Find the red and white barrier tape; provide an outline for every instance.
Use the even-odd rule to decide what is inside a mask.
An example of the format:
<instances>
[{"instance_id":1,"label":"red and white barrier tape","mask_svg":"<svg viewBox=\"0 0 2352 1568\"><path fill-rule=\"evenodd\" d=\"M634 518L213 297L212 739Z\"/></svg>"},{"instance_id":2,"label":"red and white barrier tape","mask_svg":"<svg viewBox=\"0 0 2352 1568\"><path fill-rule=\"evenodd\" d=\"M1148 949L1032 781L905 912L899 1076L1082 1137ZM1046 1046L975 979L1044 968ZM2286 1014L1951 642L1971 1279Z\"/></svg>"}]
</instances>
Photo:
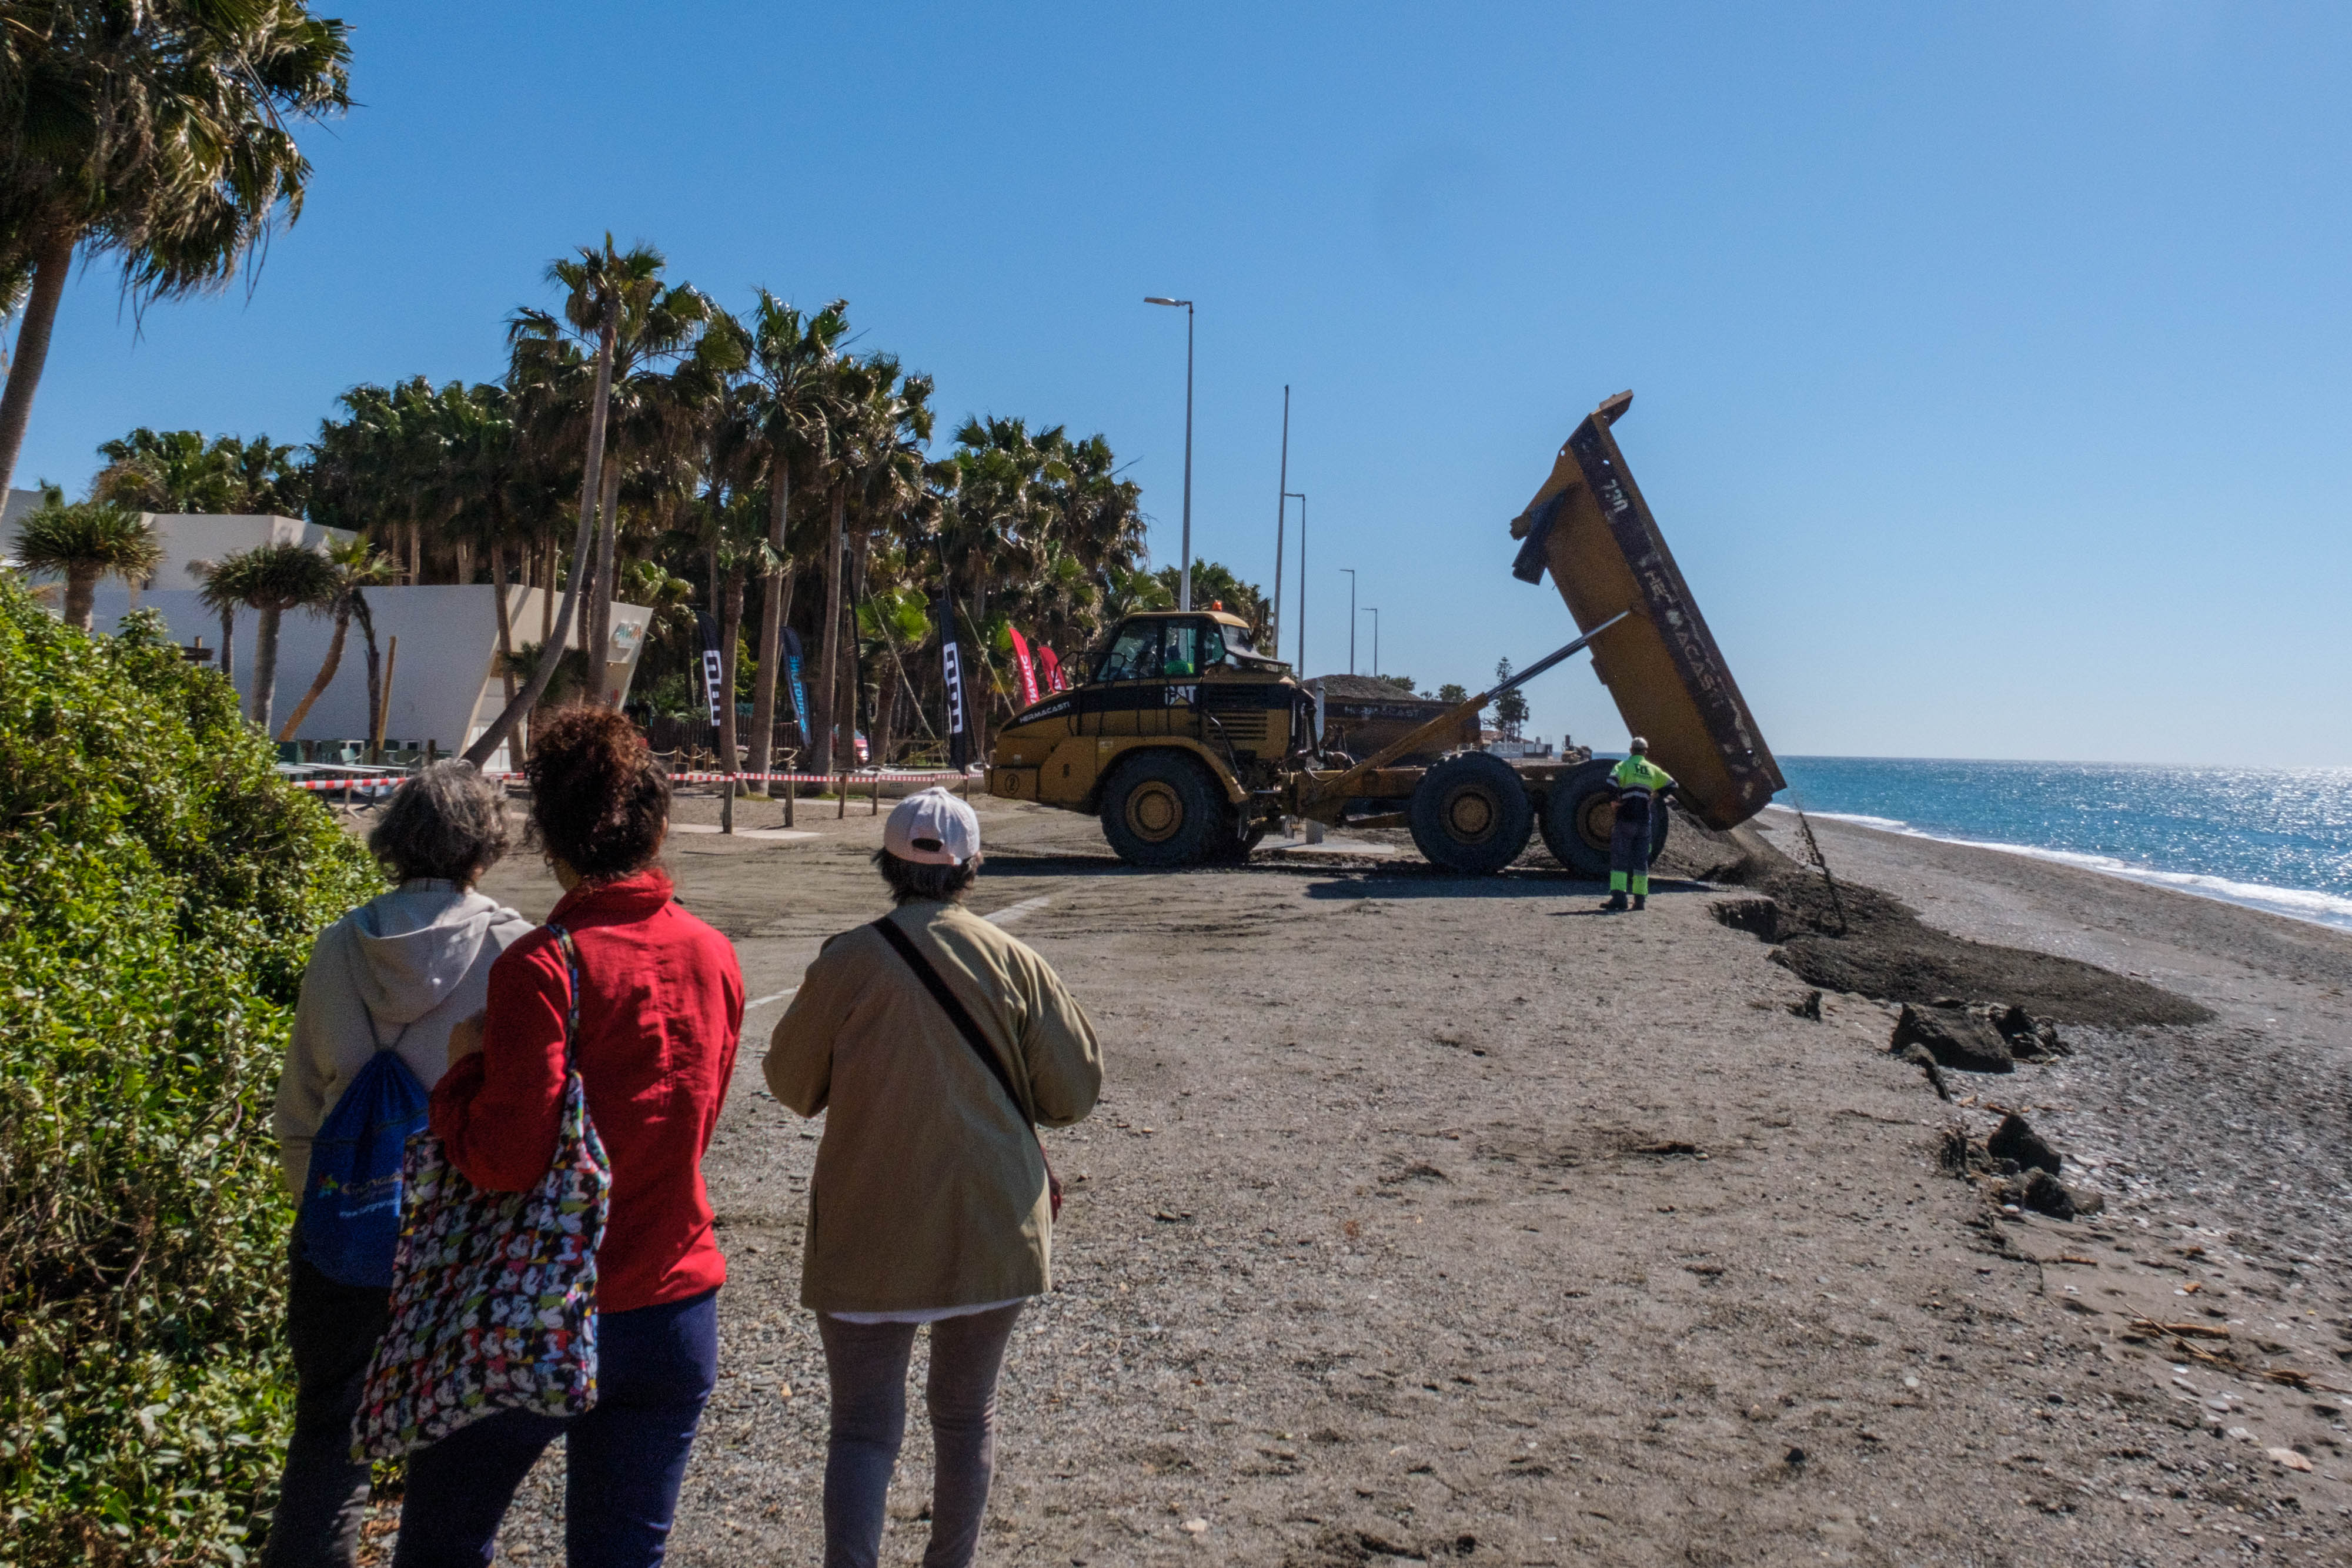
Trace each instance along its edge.
<instances>
[{"instance_id":1,"label":"red and white barrier tape","mask_svg":"<svg viewBox=\"0 0 2352 1568\"><path fill-rule=\"evenodd\" d=\"M854 772L847 774L689 772L668 775L672 782L724 782L730 777L738 782L775 781L829 785L844 781L851 789L877 782L877 776L871 772ZM377 791L394 789L404 780L405 775L386 775L364 778L286 780L291 788L313 791ZM951 771L891 772L878 775L879 783L940 783L963 781L968 776ZM518 771L485 775L496 780L518 780L526 777Z\"/></svg>"}]
</instances>

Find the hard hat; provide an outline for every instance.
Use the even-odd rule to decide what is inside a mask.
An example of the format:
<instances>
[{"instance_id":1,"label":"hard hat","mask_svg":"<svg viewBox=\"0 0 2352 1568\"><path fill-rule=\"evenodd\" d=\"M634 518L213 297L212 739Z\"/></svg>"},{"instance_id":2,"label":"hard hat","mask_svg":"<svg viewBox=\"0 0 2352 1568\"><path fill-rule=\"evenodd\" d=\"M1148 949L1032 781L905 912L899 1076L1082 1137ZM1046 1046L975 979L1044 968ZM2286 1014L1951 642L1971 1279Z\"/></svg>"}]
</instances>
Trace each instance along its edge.
<instances>
[{"instance_id":1,"label":"hard hat","mask_svg":"<svg viewBox=\"0 0 2352 1568\"><path fill-rule=\"evenodd\" d=\"M1630 744L1630 752L1638 755L1646 754L1650 745L1644 737L1637 736L1632 738Z\"/></svg>"}]
</instances>

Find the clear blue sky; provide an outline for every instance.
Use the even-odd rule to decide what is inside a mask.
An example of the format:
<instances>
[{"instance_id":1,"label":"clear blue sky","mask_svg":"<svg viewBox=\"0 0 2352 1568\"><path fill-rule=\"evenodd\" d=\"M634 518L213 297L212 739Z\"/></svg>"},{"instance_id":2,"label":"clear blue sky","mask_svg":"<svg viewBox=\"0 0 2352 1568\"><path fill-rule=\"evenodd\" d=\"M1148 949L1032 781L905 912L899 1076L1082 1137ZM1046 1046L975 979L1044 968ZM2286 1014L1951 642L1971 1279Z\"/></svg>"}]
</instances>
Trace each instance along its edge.
<instances>
[{"instance_id":1,"label":"clear blue sky","mask_svg":"<svg viewBox=\"0 0 2352 1568\"><path fill-rule=\"evenodd\" d=\"M102 271L69 293L19 476L86 483L97 442L137 423L308 439L337 392L357 382L495 374L505 311L544 298L544 262L606 230L666 247L674 270L740 307L755 283L810 303L846 295L863 340L936 375L944 413L995 412L1105 432L1144 485L1160 561L1175 559L1181 455L1182 315L1141 305L1147 292L1200 301L1195 550L1270 582L1282 384L1294 386L1291 484L1311 495L1310 664L1345 667L1346 565L1383 613L1383 667L1473 685L1505 654L1523 664L1571 634L1557 594L1510 580L1507 531L1578 417L1622 386L1640 395L1619 436L1770 741L1782 752L2352 764L2352 9L2189 0L1999 5L1082 7L432 5L350 4L359 111L307 139L318 169L307 216L274 246L254 295L153 308L135 335ZM1621 745L1614 711L1581 661L1530 688L1538 730Z\"/></svg>"}]
</instances>

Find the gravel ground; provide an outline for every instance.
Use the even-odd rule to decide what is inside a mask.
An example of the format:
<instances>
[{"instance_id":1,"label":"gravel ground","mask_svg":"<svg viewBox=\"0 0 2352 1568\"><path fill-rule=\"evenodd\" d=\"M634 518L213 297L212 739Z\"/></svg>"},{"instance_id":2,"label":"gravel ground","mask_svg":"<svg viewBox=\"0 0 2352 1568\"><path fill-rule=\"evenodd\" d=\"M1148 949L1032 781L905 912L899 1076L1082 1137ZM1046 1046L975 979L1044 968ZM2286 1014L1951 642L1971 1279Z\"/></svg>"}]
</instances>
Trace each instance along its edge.
<instances>
[{"instance_id":1,"label":"gravel ground","mask_svg":"<svg viewBox=\"0 0 2352 1568\"><path fill-rule=\"evenodd\" d=\"M1598 889L1539 866L1470 882L1400 861L1267 854L1227 871L1137 873L1111 861L1091 821L982 801L991 862L974 899L1055 962L1092 1010L1109 1058L1105 1103L1087 1124L1050 1137L1073 1194L1056 1236L1057 1289L1025 1316L1007 1367L987 1563L2137 1563L2352 1561L2347 1410L2336 1394L2263 1379L2281 1365L2352 1389L2346 1292L2345 1046L2352 939L2249 912L1988 852L1823 824L1840 874L1893 892L1946 930L2130 969L2215 1009L2209 1024L2074 1036L2075 1056L1996 1080L1956 1075L1957 1107L1885 1052L1891 1009L1832 994L1815 1022L1790 1011L1805 988L1753 938L1716 921L1705 883L1665 884L1642 916L1598 915ZM721 1300L724 1373L686 1484L674 1560L693 1565L817 1562L825 1397L814 1327L796 1303L799 1232L815 1134L760 1092L756 1065L781 998L753 1009L740 1078L707 1166L731 1269ZM803 805L800 841L679 836L670 857L685 902L735 938L754 998L793 986L821 937L878 913L874 818L823 816ZM2000 1108L2025 1108L2112 1201L2092 1222L2002 1218L1934 1158L1948 1126L1988 1130ZM558 1561L561 1455L551 1454L509 1518L503 1558ZM917 1561L928 1490L928 1430L914 1421L884 1560ZM491 889L539 915L553 885L519 859ZM2139 1315L2231 1334L2141 1338ZM716 820L711 801L687 798L679 821Z\"/></svg>"}]
</instances>

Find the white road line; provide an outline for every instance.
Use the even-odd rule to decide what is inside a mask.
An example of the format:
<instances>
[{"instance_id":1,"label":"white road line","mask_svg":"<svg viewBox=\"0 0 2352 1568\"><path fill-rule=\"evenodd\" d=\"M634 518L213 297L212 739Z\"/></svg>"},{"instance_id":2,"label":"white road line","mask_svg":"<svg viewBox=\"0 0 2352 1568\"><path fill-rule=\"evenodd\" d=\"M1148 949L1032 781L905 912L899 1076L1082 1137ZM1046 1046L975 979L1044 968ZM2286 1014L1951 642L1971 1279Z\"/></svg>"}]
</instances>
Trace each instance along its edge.
<instances>
[{"instance_id":1,"label":"white road line","mask_svg":"<svg viewBox=\"0 0 2352 1568\"><path fill-rule=\"evenodd\" d=\"M745 1009L747 1013L761 1007L787 998L794 995L799 988L793 987L767 996L753 999L746 1003Z\"/></svg>"},{"instance_id":2,"label":"white road line","mask_svg":"<svg viewBox=\"0 0 2352 1568\"><path fill-rule=\"evenodd\" d=\"M1038 896L1024 900L1005 908L983 916L984 920L1001 926L1020 919L1051 903L1050 896Z\"/></svg>"}]
</instances>

